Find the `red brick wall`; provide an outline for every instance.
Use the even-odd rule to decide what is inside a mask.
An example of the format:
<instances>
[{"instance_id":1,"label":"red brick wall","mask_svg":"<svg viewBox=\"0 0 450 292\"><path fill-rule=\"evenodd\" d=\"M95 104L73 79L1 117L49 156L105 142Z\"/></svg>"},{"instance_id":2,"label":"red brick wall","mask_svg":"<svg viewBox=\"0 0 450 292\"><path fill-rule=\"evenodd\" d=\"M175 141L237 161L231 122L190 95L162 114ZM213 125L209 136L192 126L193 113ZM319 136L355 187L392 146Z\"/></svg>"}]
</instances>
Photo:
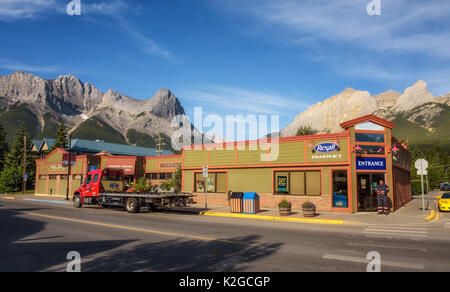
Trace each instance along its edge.
<instances>
[{"instance_id":1,"label":"red brick wall","mask_svg":"<svg viewBox=\"0 0 450 292\"><path fill-rule=\"evenodd\" d=\"M293 205L292 210L301 210L301 205L306 202L311 202L316 205L317 211L331 211L332 199L330 195L314 196L297 196L275 195L268 193L258 193L260 200L261 208L278 208L278 204L281 200L285 199L292 202ZM212 205L225 206L229 206L228 195L223 193L219 194L215 193L207 193L207 200L208 204ZM195 197L194 196L194 201L200 204L204 204L204 193L194 193Z\"/></svg>"}]
</instances>

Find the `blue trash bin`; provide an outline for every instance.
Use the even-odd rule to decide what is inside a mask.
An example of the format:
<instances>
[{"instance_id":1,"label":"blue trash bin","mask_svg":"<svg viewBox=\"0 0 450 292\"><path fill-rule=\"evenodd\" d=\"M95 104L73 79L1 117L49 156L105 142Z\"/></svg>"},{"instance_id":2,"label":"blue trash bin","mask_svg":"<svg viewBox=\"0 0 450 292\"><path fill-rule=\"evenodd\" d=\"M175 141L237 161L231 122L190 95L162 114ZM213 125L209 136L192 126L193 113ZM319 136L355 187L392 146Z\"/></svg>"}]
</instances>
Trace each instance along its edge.
<instances>
[{"instance_id":1,"label":"blue trash bin","mask_svg":"<svg viewBox=\"0 0 450 292\"><path fill-rule=\"evenodd\" d=\"M243 213L246 214L255 214L259 212L260 212L260 199L259 195L254 192L246 192L243 197Z\"/></svg>"}]
</instances>

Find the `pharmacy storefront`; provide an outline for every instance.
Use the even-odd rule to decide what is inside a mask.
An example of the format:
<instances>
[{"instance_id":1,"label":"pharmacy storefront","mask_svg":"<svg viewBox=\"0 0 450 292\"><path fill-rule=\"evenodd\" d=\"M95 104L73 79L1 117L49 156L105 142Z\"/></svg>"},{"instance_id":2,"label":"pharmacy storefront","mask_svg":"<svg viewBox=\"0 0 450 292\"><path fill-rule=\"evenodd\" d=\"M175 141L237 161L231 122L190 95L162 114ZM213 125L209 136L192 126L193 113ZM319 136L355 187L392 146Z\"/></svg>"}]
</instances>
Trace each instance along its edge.
<instances>
[{"instance_id":1,"label":"pharmacy storefront","mask_svg":"<svg viewBox=\"0 0 450 292\"><path fill-rule=\"evenodd\" d=\"M182 183L183 191L197 193L196 202L203 203L204 181L202 171L203 166L208 166L209 172L206 184L209 204L228 205L231 192L257 192L260 196L262 208L275 208L283 198L293 202L293 209L301 209L301 204L308 201L315 204L319 211L356 212L368 212L376 210L376 199L374 188L381 178L391 187L390 200L393 212L411 200L410 185L410 157L406 144L397 142L391 133L394 124L374 116L367 116L341 124L343 133L280 138L276 146L261 147L262 141L249 141L226 144L215 144L183 149L182 157Z\"/></svg>"}]
</instances>

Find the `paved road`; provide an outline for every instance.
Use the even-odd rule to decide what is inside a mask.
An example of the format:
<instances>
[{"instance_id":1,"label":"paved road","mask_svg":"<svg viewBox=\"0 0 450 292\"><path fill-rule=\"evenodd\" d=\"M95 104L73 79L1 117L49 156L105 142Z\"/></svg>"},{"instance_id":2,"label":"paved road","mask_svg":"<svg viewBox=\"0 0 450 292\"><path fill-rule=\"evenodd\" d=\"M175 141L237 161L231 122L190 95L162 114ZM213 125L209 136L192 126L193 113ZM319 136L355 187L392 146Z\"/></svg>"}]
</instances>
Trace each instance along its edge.
<instances>
[{"instance_id":1,"label":"paved road","mask_svg":"<svg viewBox=\"0 0 450 292\"><path fill-rule=\"evenodd\" d=\"M142 213L132 215L117 209L84 208L79 210L67 205L0 199L0 271L65 271L67 263L66 256L69 251L78 251L82 257L82 271L316 271L366 271L368 251L378 251L381 255L381 271L450 271L450 229L444 226L444 222L410 225L388 226L347 226L323 225L222 218L169 213Z\"/></svg>"}]
</instances>

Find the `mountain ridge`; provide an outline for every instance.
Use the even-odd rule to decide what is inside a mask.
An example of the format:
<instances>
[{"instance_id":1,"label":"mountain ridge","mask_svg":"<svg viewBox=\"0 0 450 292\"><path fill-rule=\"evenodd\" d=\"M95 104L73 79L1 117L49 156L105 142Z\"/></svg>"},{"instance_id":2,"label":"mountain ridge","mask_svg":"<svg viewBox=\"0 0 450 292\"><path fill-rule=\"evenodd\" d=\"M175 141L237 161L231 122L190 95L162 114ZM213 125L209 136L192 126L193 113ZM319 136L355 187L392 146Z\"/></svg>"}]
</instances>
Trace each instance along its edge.
<instances>
[{"instance_id":1,"label":"mountain ridge","mask_svg":"<svg viewBox=\"0 0 450 292\"><path fill-rule=\"evenodd\" d=\"M396 121L401 125L393 130L397 138L412 142L413 144L426 145L441 144L450 145L450 127L449 123L450 117L450 93L435 97L428 90L426 82L419 80L413 85L405 89L403 93L390 90L372 96L369 92L347 88L340 93L311 106L310 108L296 116L293 122L280 131L282 137L295 135L298 128L302 126L309 126L320 133L342 132L341 123L352 119L371 114L390 121ZM425 129L426 137L418 137L419 133L425 133L420 130ZM411 129L415 128L417 135Z\"/></svg>"},{"instance_id":2,"label":"mountain ridge","mask_svg":"<svg viewBox=\"0 0 450 292\"><path fill-rule=\"evenodd\" d=\"M9 134L8 141L12 139L11 130L21 122L25 122L28 130L34 137L45 131L49 123L64 122L72 132L80 134L82 138L101 139L102 137L96 136L95 129L84 128L89 132L81 134L76 131L79 127L93 118L106 122L129 143L126 133L132 130L155 139L161 134L170 137L176 129L171 127L171 119L178 115L184 115L185 111L177 97L169 89L161 88L152 97L145 99L137 99L126 95L112 89L103 92L91 84L82 82L78 77L71 75L62 75L52 79L44 79L28 73L18 71L8 75L0 76L0 123L5 124ZM21 113L20 118L16 121L2 119L2 116L11 111L17 114ZM28 119L24 118L30 112L35 116ZM8 119L15 115L10 114Z\"/></svg>"}]
</instances>

